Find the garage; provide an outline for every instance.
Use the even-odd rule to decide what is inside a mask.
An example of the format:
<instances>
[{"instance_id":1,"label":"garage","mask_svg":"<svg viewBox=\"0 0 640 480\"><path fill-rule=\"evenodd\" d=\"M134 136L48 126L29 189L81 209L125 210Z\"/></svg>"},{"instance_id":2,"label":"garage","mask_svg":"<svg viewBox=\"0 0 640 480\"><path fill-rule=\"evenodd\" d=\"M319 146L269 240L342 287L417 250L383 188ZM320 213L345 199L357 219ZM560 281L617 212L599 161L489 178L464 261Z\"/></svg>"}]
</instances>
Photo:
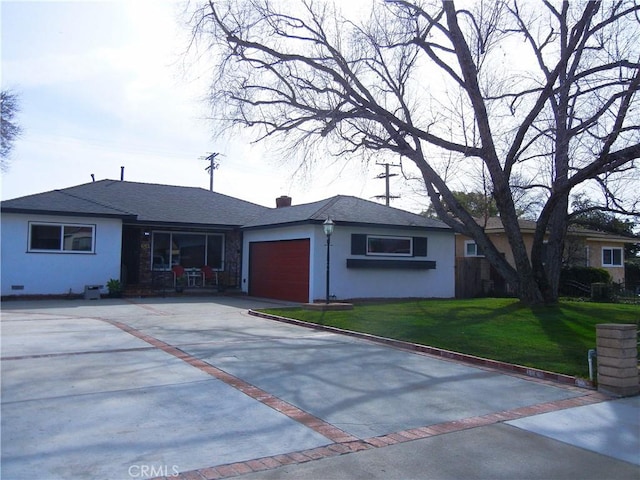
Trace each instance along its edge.
<instances>
[{"instance_id":1,"label":"garage","mask_svg":"<svg viewBox=\"0 0 640 480\"><path fill-rule=\"evenodd\" d=\"M297 239L278 241L249 242L249 294L252 296L298 302L309 302L310 244L310 239Z\"/></svg>"}]
</instances>

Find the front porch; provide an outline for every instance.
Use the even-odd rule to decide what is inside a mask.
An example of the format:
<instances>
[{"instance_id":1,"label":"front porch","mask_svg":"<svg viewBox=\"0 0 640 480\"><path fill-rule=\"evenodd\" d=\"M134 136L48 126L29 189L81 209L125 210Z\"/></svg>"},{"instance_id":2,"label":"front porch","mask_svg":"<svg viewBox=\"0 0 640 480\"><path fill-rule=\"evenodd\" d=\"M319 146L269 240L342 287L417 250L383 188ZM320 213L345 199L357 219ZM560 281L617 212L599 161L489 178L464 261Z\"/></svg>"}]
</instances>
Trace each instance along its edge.
<instances>
[{"instance_id":1,"label":"front porch","mask_svg":"<svg viewBox=\"0 0 640 480\"><path fill-rule=\"evenodd\" d=\"M241 291L241 234L238 229L228 230L210 230L160 227L125 225L123 229L121 280L123 284L125 296L164 296L177 294L198 295L211 295ZM176 278L173 267L181 267L184 271L182 278ZM208 275L203 274L204 269L208 269Z\"/></svg>"},{"instance_id":2,"label":"front porch","mask_svg":"<svg viewBox=\"0 0 640 480\"><path fill-rule=\"evenodd\" d=\"M124 286L123 297L130 298L161 297L200 297L227 296L246 295L240 288L230 288L220 289L214 286L196 287L187 287L179 292L171 286L164 288L159 288L149 285L142 285L137 284Z\"/></svg>"}]
</instances>

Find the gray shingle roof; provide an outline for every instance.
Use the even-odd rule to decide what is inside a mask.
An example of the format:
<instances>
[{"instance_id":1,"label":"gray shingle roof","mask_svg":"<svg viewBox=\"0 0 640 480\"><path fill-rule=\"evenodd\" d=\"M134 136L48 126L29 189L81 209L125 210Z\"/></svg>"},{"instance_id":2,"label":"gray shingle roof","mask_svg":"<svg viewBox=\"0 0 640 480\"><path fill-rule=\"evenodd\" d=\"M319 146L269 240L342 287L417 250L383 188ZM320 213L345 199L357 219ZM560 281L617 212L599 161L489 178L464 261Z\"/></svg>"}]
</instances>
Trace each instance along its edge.
<instances>
[{"instance_id":1,"label":"gray shingle roof","mask_svg":"<svg viewBox=\"0 0 640 480\"><path fill-rule=\"evenodd\" d=\"M305 204L279 208L270 211L267 215L261 216L243 226L247 228L264 228L278 225L306 223L322 223L329 217L337 223L352 225L377 225L414 228L449 229L443 222L405 211L366 200L351 196L338 195L321 201Z\"/></svg>"},{"instance_id":2,"label":"gray shingle roof","mask_svg":"<svg viewBox=\"0 0 640 480\"><path fill-rule=\"evenodd\" d=\"M1 207L3 212L98 216L123 218L127 221L152 224L217 226L263 228L302 223L323 223L329 215L336 223L356 225L381 225L395 227L449 229L444 223L402 210L354 197L340 195L317 202L280 208L270 208L199 188L110 180L102 180L72 187L3 201Z\"/></svg>"},{"instance_id":3,"label":"gray shingle roof","mask_svg":"<svg viewBox=\"0 0 640 480\"><path fill-rule=\"evenodd\" d=\"M147 223L240 226L269 209L265 207L228 196L199 188L163 185L111 180L102 180L59 190L19 198L2 202L2 211L67 214L82 214L99 216L134 217L138 222Z\"/></svg>"}]
</instances>

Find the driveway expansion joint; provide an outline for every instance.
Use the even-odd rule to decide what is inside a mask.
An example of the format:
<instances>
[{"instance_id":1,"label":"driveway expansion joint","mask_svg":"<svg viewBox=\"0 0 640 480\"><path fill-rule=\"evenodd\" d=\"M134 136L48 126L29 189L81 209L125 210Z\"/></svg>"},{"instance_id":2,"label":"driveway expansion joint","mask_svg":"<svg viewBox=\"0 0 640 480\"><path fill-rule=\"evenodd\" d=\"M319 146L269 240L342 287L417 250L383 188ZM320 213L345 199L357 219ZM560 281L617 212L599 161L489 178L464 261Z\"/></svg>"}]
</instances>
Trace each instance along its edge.
<instances>
[{"instance_id":1,"label":"driveway expansion joint","mask_svg":"<svg viewBox=\"0 0 640 480\"><path fill-rule=\"evenodd\" d=\"M271 408L324 436L333 442L350 441L357 441L357 438L311 414L233 375L179 349L150 335L144 333L122 322L111 320L103 320L126 332L177 358L219 380Z\"/></svg>"},{"instance_id":2,"label":"driveway expansion joint","mask_svg":"<svg viewBox=\"0 0 640 480\"><path fill-rule=\"evenodd\" d=\"M332 443L311 449L204 468L180 473L169 478L180 480L215 480L235 477L247 473L274 469L285 465L296 464L388 446L498 423L509 421L533 415L580 406L598 403L612 399L608 395L565 385L567 389L581 391L584 395L473 417L400 431L365 439L360 439L285 401L178 348L140 331L122 322L112 320L102 319L106 322L130 334L208 374L269 407L294 420L329 439ZM532 379L545 384L549 381L536 376ZM400 348L404 342L398 342ZM166 477L157 477L158 480Z\"/></svg>"}]
</instances>

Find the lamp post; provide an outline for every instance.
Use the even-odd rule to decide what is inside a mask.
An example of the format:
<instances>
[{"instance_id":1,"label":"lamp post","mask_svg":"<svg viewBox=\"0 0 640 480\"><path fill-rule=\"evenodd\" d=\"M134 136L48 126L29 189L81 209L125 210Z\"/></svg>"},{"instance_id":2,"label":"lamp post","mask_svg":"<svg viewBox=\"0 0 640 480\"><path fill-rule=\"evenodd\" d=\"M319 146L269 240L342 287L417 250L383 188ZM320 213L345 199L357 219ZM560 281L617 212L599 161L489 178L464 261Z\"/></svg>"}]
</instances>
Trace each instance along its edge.
<instances>
[{"instance_id":1,"label":"lamp post","mask_svg":"<svg viewBox=\"0 0 640 480\"><path fill-rule=\"evenodd\" d=\"M330 239L333 232L335 224L328 216L323 225L324 232L327 238L327 252L326 259L327 257L326 266L326 304L329 304L330 300Z\"/></svg>"}]
</instances>

